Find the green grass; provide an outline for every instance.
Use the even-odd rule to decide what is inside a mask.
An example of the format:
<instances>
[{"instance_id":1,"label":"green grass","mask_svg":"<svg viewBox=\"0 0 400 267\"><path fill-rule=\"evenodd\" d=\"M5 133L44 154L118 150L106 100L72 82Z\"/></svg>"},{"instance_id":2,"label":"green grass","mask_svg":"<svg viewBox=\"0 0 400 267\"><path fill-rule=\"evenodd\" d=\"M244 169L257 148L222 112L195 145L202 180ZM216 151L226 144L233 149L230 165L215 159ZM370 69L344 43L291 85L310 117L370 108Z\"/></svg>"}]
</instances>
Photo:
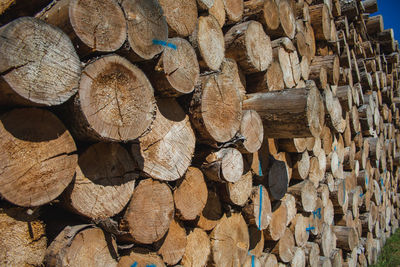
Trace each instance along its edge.
<instances>
[{"instance_id":1,"label":"green grass","mask_svg":"<svg viewBox=\"0 0 400 267\"><path fill-rule=\"evenodd\" d=\"M376 267L387 267L385 266L395 267L400 266L400 229L398 229L395 234L390 237L387 241L378 259L378 261L375 265L371 265L371 266Z\"/></svg>"}]
</instances>

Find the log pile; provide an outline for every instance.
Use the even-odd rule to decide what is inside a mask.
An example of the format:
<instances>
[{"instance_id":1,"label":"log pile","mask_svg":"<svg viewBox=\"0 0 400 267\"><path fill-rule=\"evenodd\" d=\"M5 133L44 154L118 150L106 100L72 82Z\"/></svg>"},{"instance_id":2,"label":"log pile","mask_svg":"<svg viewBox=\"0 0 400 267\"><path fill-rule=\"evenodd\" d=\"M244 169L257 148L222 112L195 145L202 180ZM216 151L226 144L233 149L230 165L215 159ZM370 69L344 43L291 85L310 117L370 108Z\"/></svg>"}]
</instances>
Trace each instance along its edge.
<instances>
[{"instance_id":1,"label":"log pile","mask_svg":"<svg viewBox=\"0 0 400 267\"><path fill-rule=\"evenodd\" d=\"M17 0L0 0L0 228L3 233L0 246L0 265L9 266L285 266L365 266L374 264L385 242L399 227L400 213L399 177L400 165L400 51L392 29L384 29L382 15L370 15L378 9L376 0L258 0L33 0L31 4Z\"/></svg>"}]
</instances>

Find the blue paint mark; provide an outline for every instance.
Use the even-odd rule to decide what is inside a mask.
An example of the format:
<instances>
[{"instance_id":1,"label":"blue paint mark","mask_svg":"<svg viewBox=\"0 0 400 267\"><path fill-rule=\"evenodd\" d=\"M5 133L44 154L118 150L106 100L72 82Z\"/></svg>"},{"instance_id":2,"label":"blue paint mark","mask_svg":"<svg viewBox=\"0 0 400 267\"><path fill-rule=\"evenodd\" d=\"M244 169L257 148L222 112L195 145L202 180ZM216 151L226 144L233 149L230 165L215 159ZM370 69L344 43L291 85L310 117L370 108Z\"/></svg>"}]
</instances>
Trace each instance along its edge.
<instances>
[{"instance_id":1,"label":"blue paint mark","mask_svg":"<svg viewBox=\"0 0 400 267\"><path fill-rule=\"evenodd\" d=\"M368 186L368 175L366 173L365 177L366 181L366 185Z\"/></svg>"},{"instance_id":2,"label":"blue paint mark","mask_svg":"<svg viewBox=\"0 0 400 267\"><path fill-rule=\"evenodd\" d=\"M263 176L262 168L261 161L259 161L259 176Z\"/></svg>"},{"instance_id":3,"label":"blue paint mark","mask_svg":"<svg viewBox=\"0 0 400 267\"><path fill-rule=\"evenodd\" d=\"M321 208L318 208L316 211L312 212L315 219L315 217L318 217L318 219L321 219Z\"/></svg>"},{"instance_id":4,"label":"blue paint mark","mask_svg":"<svg viewBox=\"0 0 400 267\"><path fill-rule=\"evenodd\" d=\"M149 264L151 265L146 265L146 267L156 267L156 265L154 264Z\"/></svg>"},{"instance_id":5,"label":"blue paint mark","mask_svg":"<svg viewBox=\"0 0 400 267\"><path fill-rule=\"evenodd\" d=\"M307 228L306 229L307 232L309 232L315 229L315 227L311 227L309 223L309 227Z\"/></svg>"},{"instance_id":6,"label":"blue paint mark","mask_svg":"<svg viewBox=\"0 0 400 267\"><path fill-rule=\"evenodd\" d=\"M251 262L252 266L253 267L255 267L255 257L256 256L252 255L252 260L251 258L252 264Z\"/></svg>"},{"instance_id":7,"label":"blue paint mark","mask_svg":"<svg viewBox=\"0 0 400 267\"><path fill-rule=\"evenodd\" d=\"M358 196L363 197L365 195L362 193Z\"/></svg>"},{"instance_id":8,"label":"blue paint mark","mask_svg":"<svg viewBox=\"0 0 400 267\"><path fill-rule=\"evenodd\" d=\"M382 178L380 178L381 186L384 187L384 183Z\"/></svg>"},{"instance_id":9,"label":"blue paint mark","mask_svg":"<svg viewBox=\"0 0 400 267\"><path fill-rule=\"evenodd\" d=\"M138 263L136 262L135 262L130 266L133 267L137 267Z\"/></svg>"},{"instance_id":10,"label":"blue paint mark","mask_svg":"<svg viewBox=\"0 0 400 267\"><path fill-rule=\"evenodd\" d=\"M262 192L263 193L262 189L262 185L260 185L259 200L260 200L259 207L259 219L258 217L259 224L258 228L261 232L261 223L262 207L262 194L263 196Z\"/></svg>"},{"instance_id":11,"label":"blue paint mark","mask_svg":"<svg viewBox=\"0 0 400 267\"><path fill-rule=\"evenodd\" d=\"M171 48L175 50L177 50L177 46L171 43L167 43L166 41L154 39L152 41L154 45L162 45L162 46Z\"/></svg>"},{"instance_id":12,"label":"blue paint mark","mask_svg":"<svg viewBox=\"0 0 400 267\"><path fill-rule=\"evenodd\" d=\"M334 146L334 150L336 153L337 148L338 147Z\"/></svg>"}]
</instances>

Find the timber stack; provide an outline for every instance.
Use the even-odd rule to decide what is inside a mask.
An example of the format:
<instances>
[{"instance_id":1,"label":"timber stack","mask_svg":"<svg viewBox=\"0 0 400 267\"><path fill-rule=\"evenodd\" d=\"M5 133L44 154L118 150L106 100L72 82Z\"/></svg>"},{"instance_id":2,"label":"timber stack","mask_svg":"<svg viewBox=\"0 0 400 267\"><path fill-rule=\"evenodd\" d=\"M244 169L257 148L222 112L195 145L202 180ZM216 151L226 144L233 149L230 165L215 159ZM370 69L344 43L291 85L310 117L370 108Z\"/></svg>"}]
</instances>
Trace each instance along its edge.
<instances>
[{"instance_id":1,"label":"timber stack","mask_svg":"<svg viewBox=\"0 0 400 267\"><path fill-rule=\"evenodd\" d=\"M0 230L0 266L189 266L367 266L375 263L385 241L399 228L400 212L399 178L400 174L400 50L392 29L385 29L382 15L370 15L378 11L377 0L33 0L29 3L18 0L0 0Z\"/></svg>"}]
</instances>

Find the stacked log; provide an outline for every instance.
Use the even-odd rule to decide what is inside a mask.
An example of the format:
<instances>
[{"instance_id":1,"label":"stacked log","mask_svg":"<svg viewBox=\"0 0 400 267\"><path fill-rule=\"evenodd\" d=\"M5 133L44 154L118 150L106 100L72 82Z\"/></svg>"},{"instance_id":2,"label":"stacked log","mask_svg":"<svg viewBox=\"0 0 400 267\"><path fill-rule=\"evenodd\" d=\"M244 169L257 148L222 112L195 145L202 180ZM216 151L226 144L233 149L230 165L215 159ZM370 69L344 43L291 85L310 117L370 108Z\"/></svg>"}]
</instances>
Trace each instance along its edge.
<instances>
[{"instance_id":1,"label":"stacked log","mask_svg":"<svg viewBox=\"0 0 400 267\"><path fill-rule=\"evenodd\" d=\"M377 0L118 0L63 0L59 1L35 0L30 4L15 0L0 1L0 219L0 227L3 231L0 247L0 265L11 266L269 266L365 266L374 264L387 238L398 229L400 217L399 175L400 165L400 51L392 29L384 29L383 16L369 16L377 10Z\"/></svg>"}]
</instances>

